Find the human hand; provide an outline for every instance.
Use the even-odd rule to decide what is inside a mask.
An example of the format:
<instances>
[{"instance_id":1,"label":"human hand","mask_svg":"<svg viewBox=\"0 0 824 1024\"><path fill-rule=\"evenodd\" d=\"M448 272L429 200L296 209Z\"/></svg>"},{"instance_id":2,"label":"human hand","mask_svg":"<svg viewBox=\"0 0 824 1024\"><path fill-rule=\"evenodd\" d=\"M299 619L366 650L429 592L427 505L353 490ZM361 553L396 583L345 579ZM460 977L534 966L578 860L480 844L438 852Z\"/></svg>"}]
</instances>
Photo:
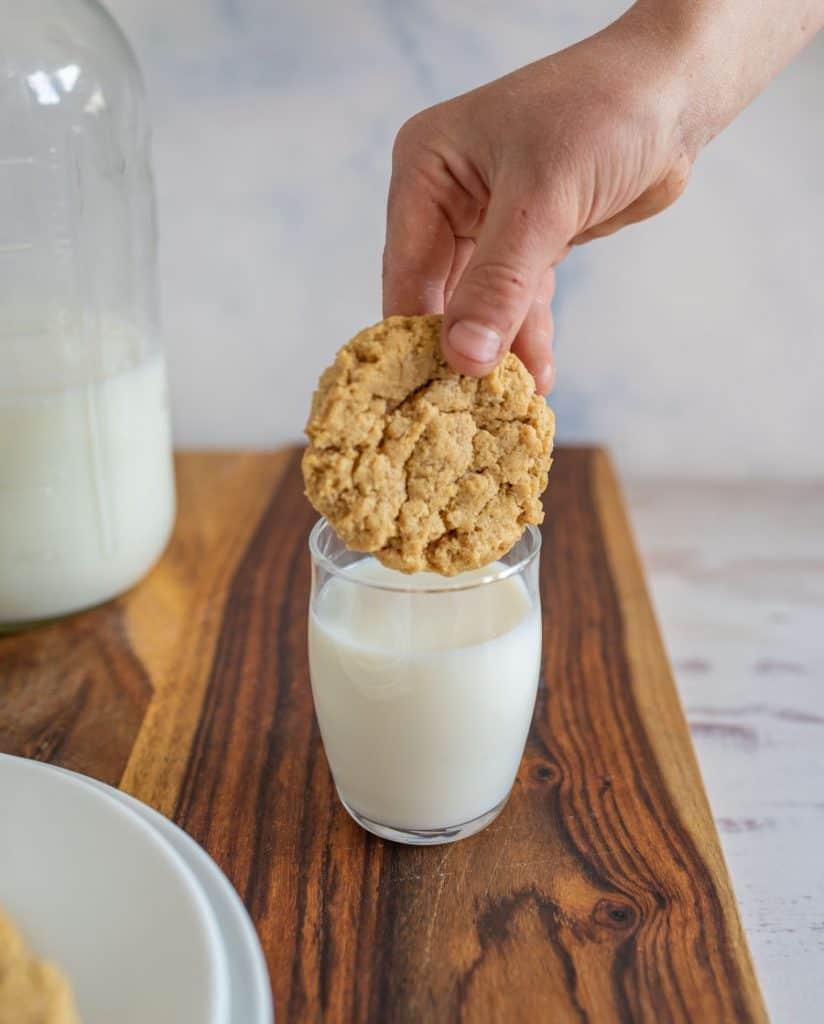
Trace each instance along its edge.
<instances>
[{"instance_id":1,"label":"human hand","mask_svg":"<svg viewBox=\"0 0 824 1024\"><path fill-rule=\"evenodd\" d=\"M555 285L554 268L573 246L658 213L682 194L693 155L683 133L684 87L665 32L650 20L632 12L596 36L483 87L417 114L400 129L394 148L384 258L384 315L444 312L443 352L448 362L460 372L478 376L488 373L511 347L534 376L539 393L549 392L553 382L551 301Z\"/></svg>"}]
</instances>

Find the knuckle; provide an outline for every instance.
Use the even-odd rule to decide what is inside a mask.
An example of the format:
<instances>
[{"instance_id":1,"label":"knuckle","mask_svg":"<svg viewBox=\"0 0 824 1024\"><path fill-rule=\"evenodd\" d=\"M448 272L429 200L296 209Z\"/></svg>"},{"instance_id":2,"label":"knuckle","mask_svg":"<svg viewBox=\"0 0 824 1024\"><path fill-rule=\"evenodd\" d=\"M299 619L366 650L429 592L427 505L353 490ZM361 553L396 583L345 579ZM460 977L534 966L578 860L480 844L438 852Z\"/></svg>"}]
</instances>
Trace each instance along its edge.
<instances>
[{"instance_id":1,"label":"knuckle","mask_svg":"<svg viewBox=\"0 0 824 1024\"><path fill-rule=\"evenodd\" d=\"M479 298L483 298L490 303L510 305L514 303L520 304L525 301L531 290L532 280L526 269L505 261L485 261L476 265L468 277L468 283Z\"/></svg>"},{"instance_id":2,"label":"knuckle","mask_svg":"<svg viewBox=\"0 0 824 1024\"><path fill-rule=\"evenodd\" d=\"M478 264L465 274L456 293L457 308L465 310L470 318L481 317L483 321L506 336L510 336L519 328L530 305L532 286L532 277L525 267L519 267L512 263L488 261Z\"/></svg>"},{"instance_id":3,"label":"knuckle","mask_svg":"<svg viewBox=\"0 0 824 1024\"><path fill-rule=\"evenodd\" d=\"M392 151L393 161L405 160L409 154L415 152L430 133L428 111L422 111L412 116L403 123L396 134Z\"/></svg>"}]
</instances>

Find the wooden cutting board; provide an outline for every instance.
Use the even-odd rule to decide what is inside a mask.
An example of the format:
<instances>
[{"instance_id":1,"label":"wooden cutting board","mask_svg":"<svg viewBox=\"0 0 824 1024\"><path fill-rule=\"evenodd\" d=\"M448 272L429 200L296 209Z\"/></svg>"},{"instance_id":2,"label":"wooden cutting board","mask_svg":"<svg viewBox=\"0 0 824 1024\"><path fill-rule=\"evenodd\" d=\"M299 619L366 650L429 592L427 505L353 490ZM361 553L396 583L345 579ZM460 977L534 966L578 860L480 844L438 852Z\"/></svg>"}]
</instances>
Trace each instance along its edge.
<instances>
[{"instance_id":1,"label":"wooden cutting board","mask_svg":"<svg viewBox=\"0 0 824 1024\"><path fill-rule=\"evenodd\" d=\"M336 799L312 710L305 637L309 581L307 534L315 516L303 497L297 450L263 454L183 454L178 458L179 518L172 544L151 575L125 597L98 609L0 641L0 750L53 762L119 786L171 817L208 849L236 886L255 920L267 956L279 1021L453 1022L689 1022L764 1021L766 1017L716 832L614 475L602 450L560 450L550 478L542 560L544 647L542 680L526 753L509 806L487 832L444 848L407 848L379 841L354 825Z\"/></svg>"}]
</instances>

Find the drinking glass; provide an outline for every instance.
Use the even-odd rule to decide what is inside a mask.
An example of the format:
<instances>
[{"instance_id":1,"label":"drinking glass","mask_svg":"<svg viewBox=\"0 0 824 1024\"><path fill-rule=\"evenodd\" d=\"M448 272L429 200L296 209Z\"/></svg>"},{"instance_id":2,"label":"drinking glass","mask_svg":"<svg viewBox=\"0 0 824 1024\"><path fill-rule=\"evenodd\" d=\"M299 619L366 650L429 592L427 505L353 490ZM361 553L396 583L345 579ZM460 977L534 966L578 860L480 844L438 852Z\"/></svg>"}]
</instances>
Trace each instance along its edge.
<instances>
[{"instance_id":1,"label":"drinking glass","mask_svg":"<svg viewBox=\"0 0 824 1024\"><path fill-rule=\"evenodd\" d=\"M409 844L438 844L473 835L495 819L507 801L522 756L534 706L540 668L542 635L539 584L540 532L531 525L505 557L483 568L448 578L429 573L406 575L383 567L373 558L348 550L323 518L311 532L312 583L309 622L309 657L313 699L326 753L342 804L361 826L382 837Z\"/></svg>"}]
</instances>

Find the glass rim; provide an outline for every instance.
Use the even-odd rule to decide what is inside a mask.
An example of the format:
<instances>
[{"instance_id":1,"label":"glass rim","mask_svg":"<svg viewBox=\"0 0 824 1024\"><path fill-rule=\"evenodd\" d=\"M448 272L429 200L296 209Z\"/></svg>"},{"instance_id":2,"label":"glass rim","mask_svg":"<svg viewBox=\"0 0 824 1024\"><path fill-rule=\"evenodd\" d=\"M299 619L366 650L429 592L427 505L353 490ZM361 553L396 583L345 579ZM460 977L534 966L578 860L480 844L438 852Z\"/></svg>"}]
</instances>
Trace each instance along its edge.
<instances>
[{"instance_id":1,"label":"glass rim","mask_svg":"<svg viewBox=\"0 0 824 1024\"><path fill-rule=\"evenodd\" d=\"M314 525L309 536L309 548L313 563L322 567L331 575L345 579L356 585L382 591L409 594L433 594L471 590L522 574L539 555L542 545L542 534L534 524L527 524L522 535L512 548L526 538L528 551L514 563L489 572L471 582L460 583L461 574L452 577L442 576L443 585L428 586L414 589L355 578L348 570L355 562L347 566L339 566L321 550L318 541L324 530L328 529L341 545L345 546L325 517L321 517ZM353 552L364 557L370 557L370 552ZM408 578L413 574L402 574Z\"/></svg>"}]
</instances>

